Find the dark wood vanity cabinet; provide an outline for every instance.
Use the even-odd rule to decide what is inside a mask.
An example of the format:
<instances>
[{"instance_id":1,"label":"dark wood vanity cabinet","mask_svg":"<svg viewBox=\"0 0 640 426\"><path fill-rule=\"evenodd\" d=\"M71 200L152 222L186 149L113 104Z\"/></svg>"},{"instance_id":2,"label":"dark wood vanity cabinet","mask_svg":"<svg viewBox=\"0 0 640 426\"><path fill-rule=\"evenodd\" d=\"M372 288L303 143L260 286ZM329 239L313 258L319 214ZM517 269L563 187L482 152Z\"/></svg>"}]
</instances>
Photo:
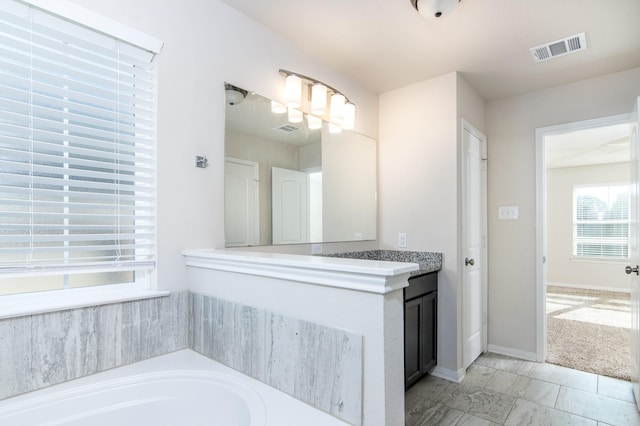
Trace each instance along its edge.
<instances>
[{"instance_id":1,"label":"dark wood vanity cabinet","mask_svg":"<svg viewBox=\"0 0 640 426\"><path fill-rule=\"evenodd\" d=\"M409 286L404 289L404 355L405 377L405 390L407 390L424 376L436 365L437 321L437 271L409 278Z\"/></svg>"}]
</instances>

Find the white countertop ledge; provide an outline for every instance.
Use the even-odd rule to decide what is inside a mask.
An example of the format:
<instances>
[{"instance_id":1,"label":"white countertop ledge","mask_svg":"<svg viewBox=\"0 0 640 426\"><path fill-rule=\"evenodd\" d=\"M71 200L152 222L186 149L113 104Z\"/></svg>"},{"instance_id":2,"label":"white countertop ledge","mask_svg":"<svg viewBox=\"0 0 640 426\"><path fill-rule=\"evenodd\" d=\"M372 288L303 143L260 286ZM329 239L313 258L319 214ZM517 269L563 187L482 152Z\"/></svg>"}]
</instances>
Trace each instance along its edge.
<instances>
[{"instance_id":1,"label":"white countertop ledge","mask_svg":"<svg viewBox=\"0 0 640 426\"><path fill-rule=\"evenodd\" d=\"M215 249L189 249L183 251L187 266L281 279L305 283L342 288L351 290L384 294L407 287L410 272L420 269L417 263L411 263L342 258L302 255Z\"/></svg>"}]
</instances>

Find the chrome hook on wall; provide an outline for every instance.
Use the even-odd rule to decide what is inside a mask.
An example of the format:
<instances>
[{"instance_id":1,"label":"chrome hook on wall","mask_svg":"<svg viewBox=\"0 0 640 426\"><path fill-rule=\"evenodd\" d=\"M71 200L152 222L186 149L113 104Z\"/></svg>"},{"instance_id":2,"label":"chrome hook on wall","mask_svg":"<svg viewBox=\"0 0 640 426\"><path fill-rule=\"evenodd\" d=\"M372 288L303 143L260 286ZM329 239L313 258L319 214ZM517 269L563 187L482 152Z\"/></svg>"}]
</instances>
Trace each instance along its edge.
<instances>
[{"instance_id":1,"label":"chrome hook on wall","mask_svg":"<svg viewBox=\"0 0 640 426\"><path fill-rule=\"evenodd\" d=\"M208 160L206 156L196 156L195 165L198 168L204 168L208 167Z\"/></svg>"}]
</instances>

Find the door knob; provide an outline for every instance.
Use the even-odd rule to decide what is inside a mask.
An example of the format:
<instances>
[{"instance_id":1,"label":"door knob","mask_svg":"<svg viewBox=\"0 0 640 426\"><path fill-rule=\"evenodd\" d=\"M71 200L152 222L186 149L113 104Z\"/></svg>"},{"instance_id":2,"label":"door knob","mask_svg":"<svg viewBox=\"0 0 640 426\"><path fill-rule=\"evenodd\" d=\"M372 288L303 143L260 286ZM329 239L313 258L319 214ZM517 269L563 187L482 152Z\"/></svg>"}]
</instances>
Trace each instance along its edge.
<instances>
[{"instance_id":1,"label":"door knob","mask_svg":"<svg viewBox=\"0 0 640 426\"><path fill-rule=\"evenodd\" d=\"M640 275L640 268L637 264L636 267L626 266L625 269L626 274L630 274L635 273L636 275Z\"/></svg>"},{"instance_id":2,"label":"door knob","mask_svg":"<svg viewBox=\"0 0 640 426\"><path fill-rule=\"evenodd\" d=\"M473 266L475 262L474 259L465 258L465 266L469 266L469 265Z\"/></svg>"}]
</instances>

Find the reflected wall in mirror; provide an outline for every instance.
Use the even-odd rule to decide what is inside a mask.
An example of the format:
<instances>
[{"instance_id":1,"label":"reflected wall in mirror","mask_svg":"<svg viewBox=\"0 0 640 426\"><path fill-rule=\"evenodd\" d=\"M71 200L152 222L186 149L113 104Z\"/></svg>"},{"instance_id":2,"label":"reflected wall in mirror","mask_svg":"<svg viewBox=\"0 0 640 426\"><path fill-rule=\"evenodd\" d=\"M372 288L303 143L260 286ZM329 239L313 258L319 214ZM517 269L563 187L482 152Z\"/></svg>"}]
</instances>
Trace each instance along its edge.
<instances>
[{"instance_id":1,"label":"reflected wall in mirror","mask_svg":"<svg viewBox=\"0 0 640 426\"><path fill-rule=\"evenodd\" d=\"M247 91L243 100L230 103L227 98L225 130L225 238L227 247L286 244L333 242L376 239L376 144L374 140L351 131L331 134L325 121L319 129L310 129L307 120L295 123L289 122L287 113L273 113L271 100Z\"/></svg>"}]
</instances>

